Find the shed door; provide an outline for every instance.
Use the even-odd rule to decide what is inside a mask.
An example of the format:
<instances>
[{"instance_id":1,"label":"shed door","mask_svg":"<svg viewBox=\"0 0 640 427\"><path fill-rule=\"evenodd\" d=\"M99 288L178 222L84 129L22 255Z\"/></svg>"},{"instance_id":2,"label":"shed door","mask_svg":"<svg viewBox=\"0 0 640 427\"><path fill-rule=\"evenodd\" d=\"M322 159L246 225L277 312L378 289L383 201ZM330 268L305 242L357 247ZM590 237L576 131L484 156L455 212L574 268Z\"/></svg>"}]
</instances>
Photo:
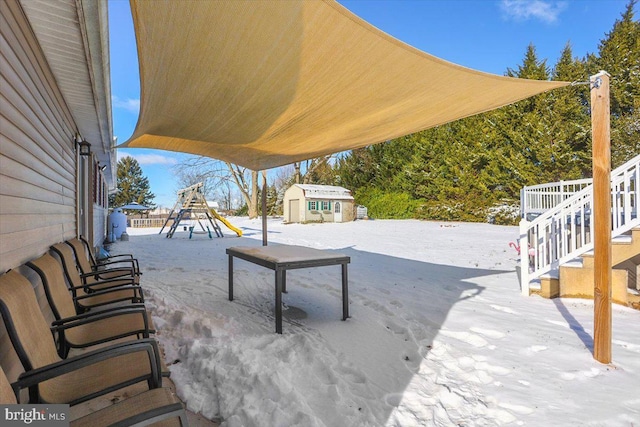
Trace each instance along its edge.
<instances>
[{"instance_id":1,"label":"shed door","mask_svg":"<svg viewBox=\"0 0 640 427\"><path fill-rule=\"evenodd\" d=\"M289 201L289 222L297 223L300 222L300 216L299 199L294 199Z\"/></svg>"},{"instance_id":2,"label":"shed door","mask_svg":"<svg viewBox=\"0 0 640 427\"><path fill-rule=\"evenodd\" d=\"M336 201L334 205L334 222L342 222L342 212L341 203L337 201Z\"/></svg>"}]
</instances>

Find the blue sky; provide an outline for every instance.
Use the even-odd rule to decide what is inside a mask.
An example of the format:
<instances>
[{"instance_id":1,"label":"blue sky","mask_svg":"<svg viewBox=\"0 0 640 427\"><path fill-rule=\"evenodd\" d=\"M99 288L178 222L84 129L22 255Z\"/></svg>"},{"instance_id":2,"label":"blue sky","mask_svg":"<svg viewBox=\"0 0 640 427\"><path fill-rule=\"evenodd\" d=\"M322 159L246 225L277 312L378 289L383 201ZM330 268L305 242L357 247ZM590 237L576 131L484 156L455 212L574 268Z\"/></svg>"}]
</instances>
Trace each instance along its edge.
<instances>
[{"instance_id":1,"label":"blue sky","mask_svg":"<svg viewBox=\"0 0 640 427\"><path fill-rule=\"evenodd\" d=\"M566 43L570 42L575 56L583 57L588 53L597 53L598 45L625 9L628 0L574 0L570 1L540 0L424 0L405 1L401 0L352 1L341 0L341 4L357 15L396 38L430 54L466 67L501 75L509 68L515 68L521 63L528 45L533 42L539 58L546 59L549 66L553 66ZM109 19L111 66L111 81L114 133L120 143L126 141L133 132L138 118L140 89L135 39L128 0L109 0ZM175 202L175 194L179 187L171 169L185 154L157 150L137 149L120 149L117 156L130 155L138 160L145 176L149 178L151 190L156 196L155 204L172 207Z\"/></svg>"}]
</instances>

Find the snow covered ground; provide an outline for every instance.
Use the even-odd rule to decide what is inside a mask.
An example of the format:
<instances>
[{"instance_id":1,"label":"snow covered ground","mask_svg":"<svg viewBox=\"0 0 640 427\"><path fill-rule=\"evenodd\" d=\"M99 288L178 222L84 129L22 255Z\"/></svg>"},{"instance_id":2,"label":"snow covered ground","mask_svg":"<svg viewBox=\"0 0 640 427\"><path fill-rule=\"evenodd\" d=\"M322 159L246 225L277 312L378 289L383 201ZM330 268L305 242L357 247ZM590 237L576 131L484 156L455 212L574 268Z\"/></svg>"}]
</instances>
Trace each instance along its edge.
<instances>
[{"instance_id":1,"label":"snow covered ground","mask_svg":"<svg viewBox=\"0 0 640 427\"><path fill-rule=\"evenodd\" d=\"M507 245L518 238L518 228L482 224L384 220L362 221L340 224L283 224L281 220L269 219L269 243L301 245L344 253L352 258L349 267L350 319L342 322L340 266L288 271L282 336L274 333L274 272L241 260L234 260L234 302L228 301L227 246L261 245L261 220L228 218L245 232L241 239L224 227L225 238L215 238L178 231L171 240L157 234L159 229L127 229L131 240L112 244L112 253L133 253L141 260L142 280L178 393L190 409L227 426L328 426L640 426L640 311L613 305L613 363L605 366L592 359L593 303L587 300L522 297L517 272L517 253Z\"/></svg>"}]
</instances>

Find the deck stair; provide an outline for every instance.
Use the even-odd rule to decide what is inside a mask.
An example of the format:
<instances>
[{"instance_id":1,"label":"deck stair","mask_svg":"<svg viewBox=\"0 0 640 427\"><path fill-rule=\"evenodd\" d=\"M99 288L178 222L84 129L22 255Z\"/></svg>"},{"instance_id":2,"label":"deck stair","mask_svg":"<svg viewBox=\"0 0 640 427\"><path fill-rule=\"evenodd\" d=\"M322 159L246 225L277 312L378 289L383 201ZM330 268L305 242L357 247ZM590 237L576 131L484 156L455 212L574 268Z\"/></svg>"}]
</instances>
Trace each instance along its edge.
<instances>
[{"instance_id":1,"label":"deck stair","mask_svg":"<svg viewBox=\"0 0 640 427\"><path fill-rule=\"evenodd\" d=\"M523 256L521 262L522 291L524 295L535 293L548 298L559 297L576 297L593 298L593 250L591 209L593 196L592 183L588 179L525 187L521 194L522 218L520 225L520 247L529 248L529 257ZM611 175L612 207L612 298L615 302L640 308L640 220L638 209L640 201L640 154L613 171Z\"/></svg>"}]
</instances>

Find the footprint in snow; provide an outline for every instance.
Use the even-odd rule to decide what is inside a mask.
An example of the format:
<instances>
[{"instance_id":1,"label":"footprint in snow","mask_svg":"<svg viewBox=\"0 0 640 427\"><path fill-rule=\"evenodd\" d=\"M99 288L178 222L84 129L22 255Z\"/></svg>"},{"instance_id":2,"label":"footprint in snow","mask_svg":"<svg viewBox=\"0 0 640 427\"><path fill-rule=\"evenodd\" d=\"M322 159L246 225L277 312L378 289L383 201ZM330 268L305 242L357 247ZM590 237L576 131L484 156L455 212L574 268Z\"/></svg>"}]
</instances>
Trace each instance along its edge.
<instances>
[{"instance_id":1,"label":"footprint in snow","mask_svg":"<svg viewBox=\"0 0 640 427\"><path fill-rule=\"evenodd\" d=\"M386 326L386 329L389 330L395 334L402 334L406 336L408 336L408 329L393 322L389 322Z\"/></svg>"},{"instance_id":2,"label":"footprint in snow","mask_svg":"<svg viewBox=\"0 0 640 427\"><path fill-rule=\"evenodd\" d=\"M623 406L624 406L628 409L630 413L632 412L638 414L640 414L640 399L634 399L623 402Z\"/></svg>"},{"instance_id":3,"label":"footprint in snow","mask_svg":"<svg viewBox=\"0 0 640 427\"><path fill-rule=\"evenodd\" d=\"M520 354L528 356L532 356L536 354L537 353L544 351L548 349L548 347L541 345L534 345L521 349L519 352Z\"/></svg>"},{"instance_id":4,"label":"footprint in snow","mask_svg":"<svg viewBox=\"0 0 640 427\"><path fill-rule=\"evenodd\" d=\"M470 328L471 331L489 338L498 339L504 338L506 335L505 333L498 331L489 329L485 329L476 327L474 327Z\"/></svg>"},{"instance_id":5,"label":"footprint in snow","mask_svg":"<svg viewBox=\"0 0 640 427\"><path fill-rule=\"evenodd\" d=\"M417 351L407 351L402 358L405 364L410 371L415 372L419 370L421 363L423 359Z\"/></svg>"},{"instance_id":6,"label":"footprint in snow","mask_svg":"<svg viewBox=\"0 0 640 427\"><path fill-rule=\"evenodd\" d=\"M358 384L362 384L366 383L366 377L360 372L353 369L348 368L344 368L342 374L343 378L352 383Z\"/></svg>"},{"instance_id":7,"label":"footprint in snow","mask_svg":"<svg viewBox=\"0 0 640 427\"><path fill-rule=\"evenodd\" d=\"M602 374L602 373L599 369L595 368L591 368L590 370L582 372L582 375L588 378L593 378L598 376Z\"/></svg>"},{"instance_id":8,"label":"footprint in snow","mask_svg":"<svg viewBox=\"0 0 640 427\"><path fill-rule=\"evenodd\" d=\"M500 311L511 314L518 314L518 313L510 308L498 305L493 304L489 306L497 311Z\"/></svg>"},{"instance_id":9,"label":"footprint in snow","mask_svg":"<svg viewBox=\"0 0 640 427\"><path fill-rule=\"evenodd\" d=\"M478 335L467 332L460 332L444 330L441 330L440 333L445 336L453 338L471 345L477 348L487 347L488 343L485 339Z\"/></svg>"},{"instance_id":10,"label":"footprint in snow","mask_svg":"<svg viewBox=\"0 0 640 427\"><path fill-rule=\"evenodd\" d=\"M560 326L567 328L571 327L570 326L567 322L558 321L554 320L551 320L547 319L547 322L555 325Z\"/></svg>"},{"instance_id":11,"label":"footprint in snow","mask_svg":"<svg viewBox=\"0 0 640 427\"><path fill-rule=\"evenodd\" d=\"M638 344L634 344L620 340L612 340L612 343L616 345L620 346L628 350L638 353L640 353L640 345Z\"/></svg>"},{"instance_id":12,"label":"footprint in snow","mask_svg":"<svg viewBox=\"0 0 640 427\"><path fill-rule=\"evenodd\" d=\"M491 374L499 376L505 376L510 374L511 370L507 368L501 366L493 365L486 364L486 366L479 366L479 368L484 369L485 369Z\"/></svg>"},{"instance_id":13,"label":"footprint in snow","mask_svg":"<svg viewBox=\"0 0 640 427\"><path fill-rule=\"evenodd\" d=\"M520 415L528 415L534 412L534 409L530 407L526 406L502 402L497 405L500 407Z\"/></svg>"},{"instance_id":14,"label":"footprint in snow","mask_svg":"<svg viewBox=\"0 0 640 427\"><path fill-rule=\"evenodd\" d=\"M394 300L389 303L389 304L394 306L398 308L402 308L403 306L404 305L400 302L396 300Z\"/></svg>"},{"instance_id":15,"label":"footprint in snow","mask_svg":"<svg viewBox=\"0 0 640 427\"><path fill-rule=\"evenodd\" d=\"M594 378L602 374L600 370L596 368L591 368L590 370L584 371L577 371L576 373L568 372L561 373L560 376L563 379L568 381L576 379L578 377Z\"/></svg>"},{"instance_id":16,"label":"footprint in snow","mask_svg":"<svg viewBox=\"0 0 640 427\"><path fill-rule=\"evenodd\" d=\"M394 313L392 312L382 305L370 300L363 302L364 307L370 307L375 310L389 317L394 316Z\"/></svg>"},{"instance_id":17,"label":"footprint in snow","mask_svg":"<svg viewBox=\"0 0 640 427\"><path fill-rule=\"evenodd\" d=\"M387 394L385 397L385 402L389 405L394 407L398 407L400 404L402 400L402 394L394 393L392 394Z\"/></svg>"}]
</instances>

